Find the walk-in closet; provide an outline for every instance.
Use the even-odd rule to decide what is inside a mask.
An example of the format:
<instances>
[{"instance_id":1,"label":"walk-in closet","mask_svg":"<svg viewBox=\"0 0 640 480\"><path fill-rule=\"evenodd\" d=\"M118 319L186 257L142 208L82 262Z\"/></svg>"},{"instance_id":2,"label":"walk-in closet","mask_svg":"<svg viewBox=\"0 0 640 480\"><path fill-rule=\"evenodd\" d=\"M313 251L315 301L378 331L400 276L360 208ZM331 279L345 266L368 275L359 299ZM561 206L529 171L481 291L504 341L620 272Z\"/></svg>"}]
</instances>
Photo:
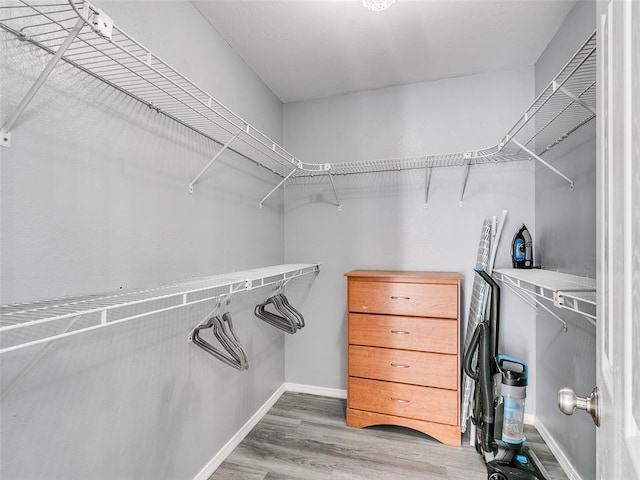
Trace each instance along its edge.
<instances>
[{"instance_id":1,"label":"walk-in closet","mask_svg":"<svg viewBox=\"0 0 640 480\"><path fill-rule=\"evenodd\" d=\"M0 0L0 480L448 479L510 479L535 470L535 479L640 479L640 352L640 208L640 99L640 3L633 0L458 0L236 0Z\"/></svg>"}]
</instances>

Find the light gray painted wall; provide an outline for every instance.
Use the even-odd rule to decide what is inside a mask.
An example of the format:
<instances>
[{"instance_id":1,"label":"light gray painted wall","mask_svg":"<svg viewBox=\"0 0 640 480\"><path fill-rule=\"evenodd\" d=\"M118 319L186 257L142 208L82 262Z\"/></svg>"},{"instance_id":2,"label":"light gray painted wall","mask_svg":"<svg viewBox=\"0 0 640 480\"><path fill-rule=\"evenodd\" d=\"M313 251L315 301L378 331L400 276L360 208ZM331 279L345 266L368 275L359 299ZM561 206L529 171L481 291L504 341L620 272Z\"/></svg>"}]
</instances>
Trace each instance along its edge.
<instances>
[{"instance_id":1,"label":"light gray painted wall","mask_svg":"<svg viewBox=\"0 0 640 480\"><path fill-rule=\"evenodd\" d=\"M60 65L13 130L13 147L2 150L1 203L2 304L137 286L283 263L283 196L280 192L259 210L256 203L274 186L278 178L245 160L224 154L190 196L186 185L217 150L218 146L79 71ZM188 334L207 312L206 306L189 307L1 356L1 477L8 479L192 479L284 381L284 335L253 318L253 306L269 292L259 290L232 298L231 309L252 368L246 372L237 372L187 342ZM109 2L102 7L125 29L230 107L280 142L282 138L282 105L187 2ZM0 36L2 56L2 115L5 119L50 57L5 33Z\"/></svg>"},{"instance_id":2,"label":"light gray painted wall","mask_svg":"<svg viewBox=\"0 0 640 480\"><path fill-rule=\"evenodd\" d=\"M294 262L307 257L323 263L323 269L307 299L307 328L286 341L286 379L291 382L343 389L346 384L345 346L346 312L346 281L342 274L354 269L390 269L458 271L465 275L463 298L463 326L466 320L480 230L484 218L510 210L497 261L498 266L510 266L509 247L513 233L522 222L534 229L534 166L530 162L474 167L470 174L463 208L458 205L464 170L457 167L434 169L427 209L424 208L424 171L391 172L334 178L344 211L337 211L332 190L326 177L295 181L286 187L285 220L286 260ZM285 105L285 142L292 153L309 162L331 162L427 153L447 153L495 145L533 100L533 68L418 84ZM503 351L532 363L532 382L528 411L535 412L534 326L532 309L508 295L503 295Z\"/></svg>"},{"instance_id":3,"label":"light gray painted wall","mask_svg":"<svg viewBox=\"0 0 640 480\"><path fill-rule=\"evenodd\" d=\"M545 155L546 159L575 181L575 190L571 192L563 180L542 166L536 165L536 247L538 261L547 268L584 276L595 277L596 261L596 204L595 159L596 153L595 120ZM568 332L563 332L560 323L540 309L536 321L538 381L537 385L536 414L579 474L585 480L595 478L595 427L588 415L577 414L571 417L564 416L557 408L557 389L568 385L581 395L587 395L595 384L595 328L579 315L557 311L568 323ZM595 1L582 1L577 3L554 38L536 64L536 91L541 91L596 28Z\"/></svg>"}]
</instances>

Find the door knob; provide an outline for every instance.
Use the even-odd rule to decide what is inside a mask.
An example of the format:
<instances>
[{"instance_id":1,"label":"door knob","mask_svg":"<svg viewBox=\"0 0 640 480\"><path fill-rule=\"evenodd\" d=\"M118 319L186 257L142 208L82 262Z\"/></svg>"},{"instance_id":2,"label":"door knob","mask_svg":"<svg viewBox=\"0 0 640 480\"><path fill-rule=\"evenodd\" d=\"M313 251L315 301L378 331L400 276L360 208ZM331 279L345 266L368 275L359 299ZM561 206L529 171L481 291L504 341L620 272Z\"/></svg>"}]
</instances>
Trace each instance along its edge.
<instances>
[{"instance_id":1,"label":"door knob","mask_svg":"<svg viewBox=\"0 0 640 480\"><path fill-rule=\"evenodd\" d=\"M590 414L596 426L600 425L599 392L597 387L595 387L589 396L583 398L575 395L574 390L568 387L563 387L558 392L558 408L566 415L573 415L576 409L583 410Z\"/></svg>"}]
</instances>

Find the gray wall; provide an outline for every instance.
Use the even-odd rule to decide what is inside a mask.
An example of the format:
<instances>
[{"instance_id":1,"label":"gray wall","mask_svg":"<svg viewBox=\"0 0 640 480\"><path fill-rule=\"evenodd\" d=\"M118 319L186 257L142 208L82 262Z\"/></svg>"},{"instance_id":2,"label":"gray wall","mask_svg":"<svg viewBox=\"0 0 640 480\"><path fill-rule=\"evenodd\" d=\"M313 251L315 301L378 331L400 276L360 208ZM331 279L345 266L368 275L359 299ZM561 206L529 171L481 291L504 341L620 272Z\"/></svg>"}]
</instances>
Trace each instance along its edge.
<instances>
[{"instance_id":1,"label":"gray wall","mask_svg":"<svg viewBox=\"0 0 640 480\"><path fill-rule=\"evenodd\" d=\"M510 210L497 262L498 266L510 266L509 247L513 233L522 222L534 229L534 165L530 162L472 167L462 209L458 204L464 169L456 167L434 169L428 207L424 208L424 171L391 172L334 178L344 211L337 211L332 190L326 177L294 181L286 187L285 225L286 261L295 262L307 257L324 263L323 269L308 297L308 327L294 337L286 339L286 379L291 382L343 389L346 383L345 349L346 307L346 283L342 273L355 269L393 269L458 271L464 275L464 326L472 281L480 230L484 218ZM495 145L533 99L533 68L417 84L285 105L285 142L292 153L310 162L333 162L426 153L446 153ZM532 392L535 392L534 337L533 310L512 296L504 295L502 336L509 339L503 351L532 363ZM531 392L528 413L535 413L535 395Z\"/></svg>"},{"instance_id":2,"label":"gray wall","mask_svg":"<svg viewBox=\"0 0 640 480\"><path fill-rule=\"evenodd\" d=\"M186 278L283 263L283 196L281 191L260 210L256 204L279 180L271 173L229 154L216 163L191 196L186 185L217 150L218 146L83 73L61 64L14 128L11 149L2 149L1 220L2 304L156 284ZM190 307L3 355L1 365L1 477L8 479L132 479L193 478L284 381L284 335L253 318L252 306L270 292L259 290L232 298L231 308L252 369L239 373L186 342L189 333L211 306ZM282 141L282 105L188 2L110 2L103 7L116 23L219 99L277 140ZM4 33L0 36L2 73L2 118L6 118L50 56Z\"/></svg>"},{"instance_id":3,"label":"gray wall","mask_svg":"<svg viewBox=\"0 0 640 480\"><path fill-rule=\"evenodd\" d=\"M434 170L428 206L424 208L424 172L417 171L336 178L343 211L338 213L329 183L321 178L293 181L286 189L286 205L280 191L259 211L255 205L277 180L270 174L228 153L212 168L192 196L186 193L189 181L219 147L80 72L64 66L58 68L13 131L13 148L1 150L1 304L159 283L189 277L288 262L321 261L325 266L312 287L308 279L295 284L292 301L303 307L308 327L285 342L283 335L252 318L252 308L264 292L237 295L231 307L252 368L238 373L186 342L188 333L207 311L202 305L4 355L0 366L2 442L0 476L13 479L134 478L192 478L284 381L334 388L345 388L345 272L357 268L448 270L464 273L464 326L480 227L485 217L510 211L496 265L508 266L511 235L523 221L535 233L537 250L544 263L565 269L570 232L590 227L579 218L589 214L582 197L593 173L578 168L574 197L536 167L534 192L534 164L529 162L472 168L462 209L458 205L463 172L459 167ZM469 150L495 144L534 98L533 68L431 82L287 105L284 110L285 144L292 153L311 163ZM279 102L187 2L112 2L104 7L119 25L277 141L283 138L283 110ZM503 294L503 352L528 360L532 367L527 412L536 413L574 458L581 433L563 438L559 427L565 419L546 404L557 383L572 383L583 394L594 381L578 363L580 355L572 356L561 373L543 358L565 341L574 352L585 351L577 320L570 320L570 334L561 334L555 320L538 317L515 297ZM2 111L10 112L49 57L2 32ZM556 38L535 69L535 83L546 83L587 34L576 34L589 7L580 6L572 13L567 43ZM584 139L566 147L569 159L591 150L587 133ZM580 243L580 265L589 270L595 247ZM543 215L548 191L568 206ZM555 228L577 208L572 227ZM568 431L583 423L577 416L563 427ZM567 240L560 251L549 247L558 241L553 235ZM544 370L537 383L536 358Z\"/></svg>"},{"instance_id":4,"label":"gray wall","mask_svg":"<svg viewBox=\"0 0 640 480\"><path fill-rule=\"evenodd\" d=\"M594 278L596 269L596 204L595 159L596 155L595 120L547 153L544 157L575 182L575 191L570 191L565 181L541 165L536 165L536 212L535 244L538 262L547 268ZM536 414L581 477L586 480L595 478L595 427L588 415L565 416L558 410L556 400L558 388L569 385L580 395L587 395L595 384L595 328L580 315L557 311L568 323L568 331L564 333L559 322L540 308L536 323L537 348L536 361L538 372ZM554 38L536 64L536 92L541 91L596 28L595 1L582 1L577 3Z\"/></svg>"}]
</instances>

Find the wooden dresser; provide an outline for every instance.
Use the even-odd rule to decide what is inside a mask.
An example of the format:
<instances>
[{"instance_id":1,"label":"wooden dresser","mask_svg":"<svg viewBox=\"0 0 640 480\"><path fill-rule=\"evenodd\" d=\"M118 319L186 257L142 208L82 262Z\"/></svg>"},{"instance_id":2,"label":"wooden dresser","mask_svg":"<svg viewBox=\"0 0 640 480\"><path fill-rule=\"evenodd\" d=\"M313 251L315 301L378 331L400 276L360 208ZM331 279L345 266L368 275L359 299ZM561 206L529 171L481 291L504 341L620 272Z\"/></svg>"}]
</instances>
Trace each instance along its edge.
<instances>
[{"instance_id":1,"label":"wooden dresser","mask_svg":"<svg viewBox=\"0 0 640 480\"><path fill-rule=\"evenodd\" d=\"M461 446L460 413L460 369L461 363L459 333L461 275L456 273L427 272L377 271L360 270L346 273L348 280L348 355L347 425L358 428L379 424L389 424L409 427L429 435L448 445Z\"/></svg>"}]
</instances>

